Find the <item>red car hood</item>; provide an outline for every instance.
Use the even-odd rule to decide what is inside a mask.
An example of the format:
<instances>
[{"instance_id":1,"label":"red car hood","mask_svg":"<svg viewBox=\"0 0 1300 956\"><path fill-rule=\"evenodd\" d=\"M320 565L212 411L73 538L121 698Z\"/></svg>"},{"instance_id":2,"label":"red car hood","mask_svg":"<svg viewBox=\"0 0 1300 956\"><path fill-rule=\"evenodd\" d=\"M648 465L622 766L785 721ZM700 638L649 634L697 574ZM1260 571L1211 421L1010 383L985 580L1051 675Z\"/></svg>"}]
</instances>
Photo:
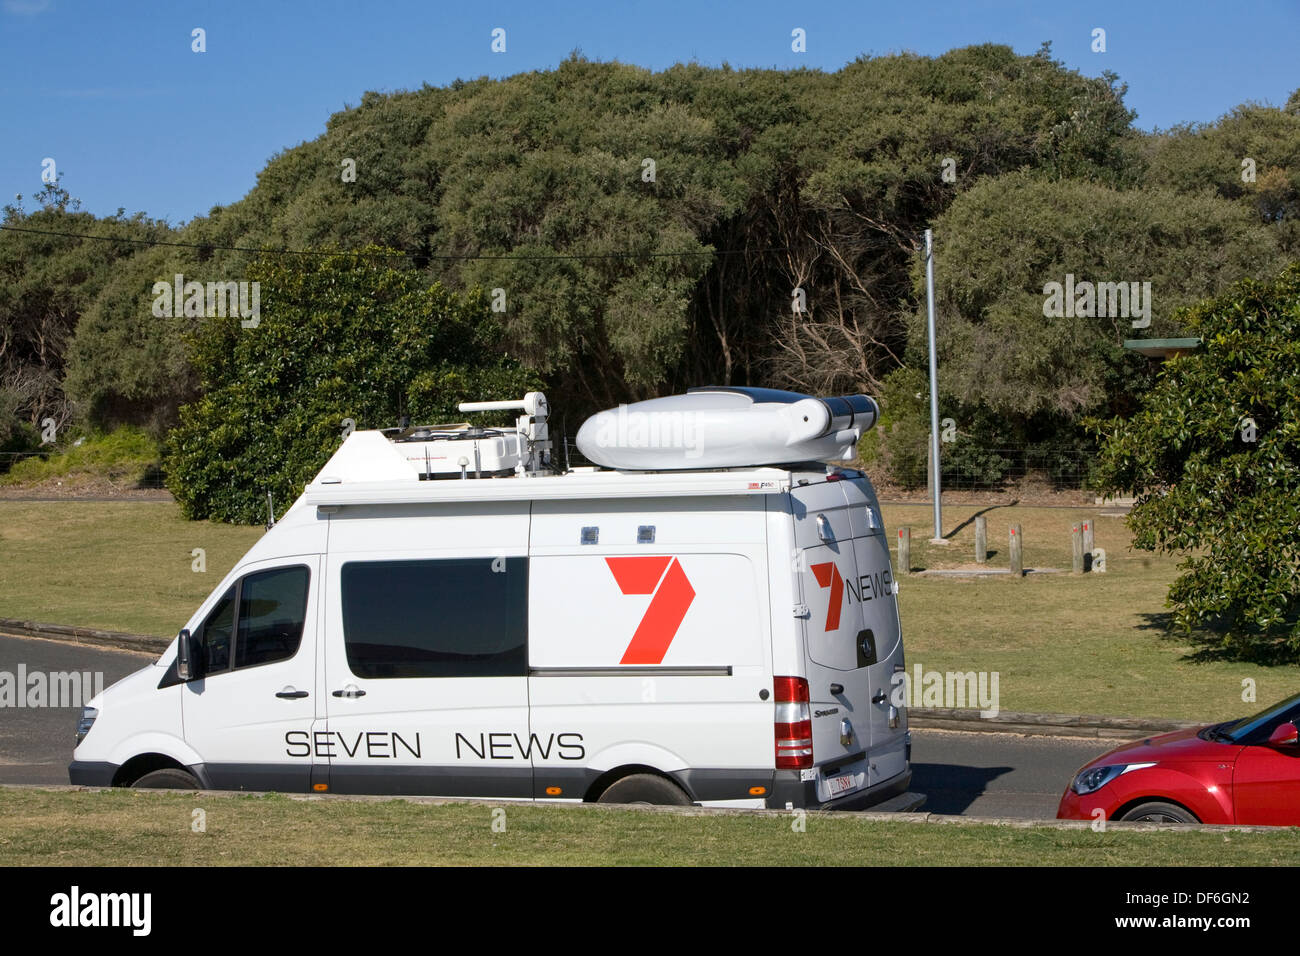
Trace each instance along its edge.
<instances>
[{"instance_id":1,"label":"red car hood","mask_svg":"<svg viewBox=\"0 0 1300 956\"><path fill-rule=\"evenodd\" d=\"M1206 740L1196 736L1201 728L1193 728L1147 738L1117 747L1087 765L1091 766L1127 763L1216 760L1221 761L1231 761L1243 747L1239 744Z\"/></svg>"}]
</instances>

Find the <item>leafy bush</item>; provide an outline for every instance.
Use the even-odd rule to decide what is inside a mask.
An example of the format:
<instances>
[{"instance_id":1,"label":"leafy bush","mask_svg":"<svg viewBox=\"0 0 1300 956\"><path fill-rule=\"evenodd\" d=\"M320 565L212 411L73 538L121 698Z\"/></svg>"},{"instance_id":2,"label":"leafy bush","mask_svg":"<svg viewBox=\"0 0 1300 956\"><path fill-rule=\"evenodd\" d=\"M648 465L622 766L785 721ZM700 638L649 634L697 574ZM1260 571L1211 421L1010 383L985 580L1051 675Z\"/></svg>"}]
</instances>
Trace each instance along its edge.
<instances>
[{"instance_id":1,"label":"leafy bush","mask_svg":"<svg viewBox=\"0 0 1300 956\"><path fill-rule=\"evenodd\" d=\"M47 458L30 457L18 461L0 480L4 485L34 484L57 478L102 478L112 481L139 481L157 466L160 456L158 444L139 428L124 427L107 434L99 433L76 438L72 431L63 439L81 443L60 444Z\"/></svg>"},{"instance_id":2,"label":"leafy bush","mask_svg":"<svg viewBox=\"0 0 1300 956\"><path fill-rule=\"evenodd\" d=\"M533 373L494 350L500 333L481 291L456 296L437 284L427 288L417 272L392 269L393 251L370 246L362 255L342 254L296 262L274 256L249 266L248 280L260 282L261 313L257 327L243 328L239 317L205 320L193 340L194 362L202 382L203 397L181 409L179 425L170 433L166 480L186 516L249 524L265 520L267 490L283 512L341 443L344 418L364 429L394 426L404 414L419 422L459 420L458 401L517 398L541 385Z\"/></svg>"},{"instance_id":3,"label":"leafy bush","mask_svg":"<svg viewBox=\"0 0 1300 956\"><path fill-rule=\"evenodd\" d=\"M1300 263L1293 264L1271 282L1242 281L1222 295L1190 308L1181 316L1192 334L1201 337L1204 346L1195 353L1170 359L1133 418L1092 425L1106 439L1097 468L1097 486L1103 493L1134 492L1138 500L1128 519L1137 548L1187 554L1168 596L1175 624L1196 634L1212 653L1243 659L1270 660L1295 657L1300 650Z\"/></svg>"},{"instance_id":4,"label":"leafy bush","mask_svg":"<svg viewBox=\"0 0 1300 956\"><path fill-rule=\"evenodd\" d=\"M879 465L889 480L906 488L913 488L925 485L927 481L927 445L929 433L928 406L928 384L923 370L903 367L886 376L879 399L880 417L876 427L863 436L859 444L859 455L867 465Z\"/></svg>"},{"instance_id":5,"label":"leafy bush","mask_svg":"<svg viewBox=\"0 0 1300 956\"><path fill-rule=\"evenodd\" d=\"M859 454L866 463L881 465L888 480L907 488L919 488L928 484L928 454L930 435L928 372L921 368L900 368L886 377L882 391L880 427L867 434L860 443ZM1005 428L997 418L981 409L967 407L946 398L940 406L941 419L952 418L956 427L955 439L941 444L941 474L945 484L993 486L1005 480L1013 463L998 451L1009 446Z\"/></svg>"},{"instance_id":6,"label":"leafy bush","mask_svg":"<svg viewBox=\"0 0 1300 956\"><path fill-rule=\"evenodd\" d=\"M998 485L1008 478L1013 462L999 451L969 438L942 444L941 449L941 471L944 487L992 487Z\"/></svg>"}]
</instances>

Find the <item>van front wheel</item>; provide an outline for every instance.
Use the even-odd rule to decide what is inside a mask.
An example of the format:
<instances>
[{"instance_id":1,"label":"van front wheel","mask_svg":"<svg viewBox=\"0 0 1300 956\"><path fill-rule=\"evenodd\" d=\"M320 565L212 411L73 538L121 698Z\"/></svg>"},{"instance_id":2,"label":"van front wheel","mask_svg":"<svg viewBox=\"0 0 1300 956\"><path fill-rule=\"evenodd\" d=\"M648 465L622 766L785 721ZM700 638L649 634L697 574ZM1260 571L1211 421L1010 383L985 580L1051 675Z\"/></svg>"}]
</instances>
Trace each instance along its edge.
<instances>
[{"instance_id":1,"label":"van front wheel","mask_svg":"<svg viewBox=\"0 0 1300 956\"><path fill-rule=\"evenodd\" d=\"M195 777L186 771L173 768L166 768L147 773L131 784L132 788L198 790L199 786Z\"/></svg>"},{"instance_id":2,"label":"van front wheel","mask_svg":"<svg viewBox=\"0 0 1300 956\"><path fill-rule=\"evenodd\" d=\"M689 797L679 786L664 778L653 774L640 773L628 775L616 781L601 794L596 802L615 804L639 804L685 806L692 804Z\"/></svg>"}]
</instances>

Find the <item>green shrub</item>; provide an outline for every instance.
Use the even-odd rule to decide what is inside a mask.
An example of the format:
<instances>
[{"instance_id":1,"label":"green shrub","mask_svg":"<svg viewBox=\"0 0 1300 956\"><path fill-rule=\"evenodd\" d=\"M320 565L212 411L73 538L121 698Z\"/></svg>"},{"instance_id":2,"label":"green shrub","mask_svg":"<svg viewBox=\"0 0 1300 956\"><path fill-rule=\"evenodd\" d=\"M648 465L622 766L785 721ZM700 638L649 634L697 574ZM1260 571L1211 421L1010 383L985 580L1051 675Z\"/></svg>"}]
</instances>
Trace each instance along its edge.
<instances>
[{"instance_id":1,"label":"green shrub","mask_svg":"<svg viewBox=\"0 0 1300 956\"><path fill-rule=\"evenodd\" d=\"M117 482L125 480L140 481L156 468L160 457L159 445L142 430L134 427L123 427L108 433L95 433L79 436L72 431L45 457L31 457L20 460L0 479L0 483L11 485L37 484L52 479L102 478Z\"/></svg>"},{"instance_id":2,"label":"green shrub","mask_svg":"<svg viewBox=\"0 0 1300 956\"><path fill-rule=\"evenodd\" d=\"M1166 361L1155 387L1143 397L1140 410L1130 418L1092 425L1106 439L1097 467L1096 487L1103 493L1133 492L1138 499L1128 519L1136 548L1187 555L1167 596L1175 622L1214 654L1242 659L1275 660L1300 656L1300 263L1295 263L1270 282L1241 281L1226 293L1190 308L1181 316L1190 332L1202 340L1201 350Z\"/></svg>"},{"instance_id":3,"label":"green shrub","mask_svg":"<svg viewBox=\"0 0 1300 956\"><path fill-rule=\"evenodd\" d=\"M346 418L362 429L394 426L404 414L417 423L460 420L456 404L464 400L517 398L541 385L535 374L495 350L500 332L482 292L456 296L437 284L426 288L420 274L388 266L401 258L391 251L370 247L361 255L341 254L295 262L268 258L249 267L248 280L260 282L261 313L257 327L243 327L240 317L205 320L193 340L194 363L202 381L203 397L181 410L180 423L168 436L167 481L186 517L252 524L266 519L266 491L272 492L278 511L286 509L339 446Z\"/></svg>"}]
</instances>

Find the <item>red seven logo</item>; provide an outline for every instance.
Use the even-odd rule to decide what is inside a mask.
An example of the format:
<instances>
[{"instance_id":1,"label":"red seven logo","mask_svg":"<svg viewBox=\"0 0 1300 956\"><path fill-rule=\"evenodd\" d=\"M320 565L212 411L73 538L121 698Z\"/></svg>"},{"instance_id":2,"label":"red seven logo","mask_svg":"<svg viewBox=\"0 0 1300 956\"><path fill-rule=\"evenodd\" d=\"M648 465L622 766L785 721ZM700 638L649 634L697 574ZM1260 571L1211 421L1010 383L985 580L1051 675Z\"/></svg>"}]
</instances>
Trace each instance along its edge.
<instances>
[{"instance_id":1,"label":"red seven logo","mask_svg":"<svg viewBox=\"0 0 1300 956\"><path fill-rule=\"evenodd\" d=\"M652 599L619 664L641 664L658 665L662 662L695 596L695 592L676 558L668 556L632 557L609 557L605 559L623 594L654 594Z\"/></svg>"},{"instance_id":2,"label":"red seven logo","mask_svg":"<svg viewBox=\"0 0 1300 956\"><path fill-rule=\"evenodd\" d=\"M827 615L825 630L831 631L839 630L844 584L842 577L833 561L809 566L821 588L830 588L831 592Z\"/></svg>"}]
</instances>

